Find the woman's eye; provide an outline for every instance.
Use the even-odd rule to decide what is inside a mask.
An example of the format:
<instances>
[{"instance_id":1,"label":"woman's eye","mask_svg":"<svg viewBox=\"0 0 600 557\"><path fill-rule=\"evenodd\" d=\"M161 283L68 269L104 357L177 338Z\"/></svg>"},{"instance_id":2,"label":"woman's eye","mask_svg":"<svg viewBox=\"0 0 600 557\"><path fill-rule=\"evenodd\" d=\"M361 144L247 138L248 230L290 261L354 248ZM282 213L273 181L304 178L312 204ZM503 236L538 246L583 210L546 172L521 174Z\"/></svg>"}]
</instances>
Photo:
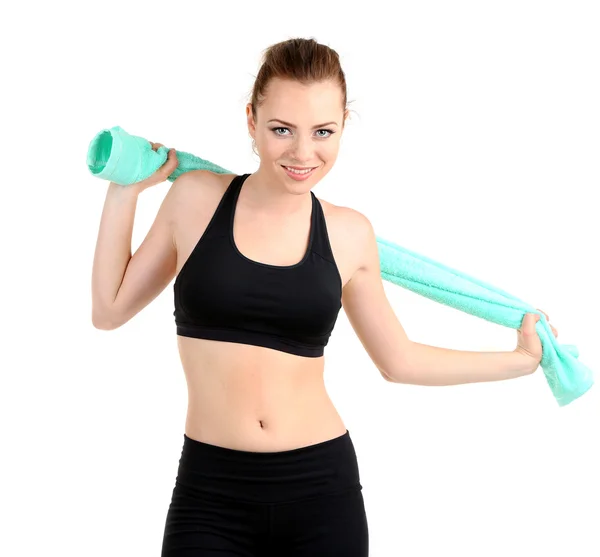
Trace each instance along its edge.
<instances>
[{"instance_id":1,"label":"woman's eye","mask_svg":"<svg viewBox=\"0 0 600 557\"><path fill-rule=\"evenodd\" d=\"M281 136L285 136L289 134L285 133L291 131L285 127L277 127L271 129L275 134ZM317 136L320 138L326 138L330 136L334 133L333 130L323 129L317 131Z\"/></svg>"}]
</instances>

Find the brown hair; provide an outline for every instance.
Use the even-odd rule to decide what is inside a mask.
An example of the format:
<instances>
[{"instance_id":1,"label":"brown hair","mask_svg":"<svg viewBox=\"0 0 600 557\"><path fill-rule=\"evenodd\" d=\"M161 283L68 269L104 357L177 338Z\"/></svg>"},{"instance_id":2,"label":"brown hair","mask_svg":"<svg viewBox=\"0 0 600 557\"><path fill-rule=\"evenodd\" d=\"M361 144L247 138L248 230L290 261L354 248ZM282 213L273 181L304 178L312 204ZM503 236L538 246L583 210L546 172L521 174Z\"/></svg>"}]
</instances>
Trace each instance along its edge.
<instances>
[{"instance_id":1,"label":"brown hair","mask_svg":"<svg viewBox=\"0 0 600 557\"><path fill-rule=\"evenodd\" d=\"M270 46L263 52L263 61L255 81L251 96L252 114L256 120L256 108L264 101L267 87L271 79L278 78L293 80L306 84L332 79L337 81L342 91L343 110L347 107L347 89L345 75L341 67L338 53L329 47L319 43L313 39L293 38Z\"/></svg>"}]
</instances>

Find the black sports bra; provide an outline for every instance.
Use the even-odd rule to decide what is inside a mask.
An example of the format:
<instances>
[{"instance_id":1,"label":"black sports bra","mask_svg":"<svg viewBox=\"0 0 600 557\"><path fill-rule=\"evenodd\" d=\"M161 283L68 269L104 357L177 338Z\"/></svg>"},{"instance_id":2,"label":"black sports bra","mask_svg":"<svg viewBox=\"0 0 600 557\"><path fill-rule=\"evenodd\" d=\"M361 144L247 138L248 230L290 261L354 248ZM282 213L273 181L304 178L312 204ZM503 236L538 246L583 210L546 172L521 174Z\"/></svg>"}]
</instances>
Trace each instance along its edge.
<instances>
[{"instance_id":1,"label":"black sports bra","mask_svg":"<svg viewBox=\"0 0 600 557\"><path fill-rule=\"evenodd\" d=\"M250 173L233 178L206 229L178 274L174 284L175 319L178 335L261 346L301 356L318 357L323 355L341 308L342 280L331 249L322 206L312 191L311 225L308 249L300 262L289 266L275 266L250 260L237 249L233 236L233 222L237 200L243 183Z\"/></svg>"}]
</instances>

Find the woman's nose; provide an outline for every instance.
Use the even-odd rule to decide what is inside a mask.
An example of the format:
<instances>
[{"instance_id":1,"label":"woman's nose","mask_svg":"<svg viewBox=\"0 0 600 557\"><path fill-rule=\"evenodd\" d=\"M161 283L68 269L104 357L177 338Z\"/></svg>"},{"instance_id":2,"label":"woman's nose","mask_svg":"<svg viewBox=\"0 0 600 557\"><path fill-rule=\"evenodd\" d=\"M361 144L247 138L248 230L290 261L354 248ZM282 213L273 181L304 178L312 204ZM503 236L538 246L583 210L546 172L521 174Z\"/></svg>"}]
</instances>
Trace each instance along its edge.
<instances>
[{"instance_id":1,"label":"woman's nose","mask_svg":"<svg viewBox=\"0 0 600 557\"><path fill-rule=\"evenodd\" d=\"M303 138L299 138L295 141L293 149L293 153L295 157L300 163L307 162L312 160L313 147L310 139Z\"/></svg>"}]
</instances>

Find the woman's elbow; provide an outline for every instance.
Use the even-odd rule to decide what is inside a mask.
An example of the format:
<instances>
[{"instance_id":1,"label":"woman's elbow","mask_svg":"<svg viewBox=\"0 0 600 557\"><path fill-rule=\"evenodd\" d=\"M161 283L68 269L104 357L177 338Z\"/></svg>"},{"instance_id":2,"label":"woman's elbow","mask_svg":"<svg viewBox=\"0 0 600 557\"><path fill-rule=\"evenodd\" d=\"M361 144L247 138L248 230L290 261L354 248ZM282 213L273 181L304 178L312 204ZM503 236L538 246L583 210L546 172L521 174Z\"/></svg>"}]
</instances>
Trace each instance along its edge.
<instances>
[{"instance_id":1,"label":"woman's elbow","mask_svg":"<svg viewBox=\"0 0 600 557\"><path fill-rule=\"evenodd\" d=\"M100 311L94 308L92 310L92 316L91 318L93 327L100 330L114 330L120 327L123 323L110 313L106 311Z\"/></svg>"}]
</instances>

